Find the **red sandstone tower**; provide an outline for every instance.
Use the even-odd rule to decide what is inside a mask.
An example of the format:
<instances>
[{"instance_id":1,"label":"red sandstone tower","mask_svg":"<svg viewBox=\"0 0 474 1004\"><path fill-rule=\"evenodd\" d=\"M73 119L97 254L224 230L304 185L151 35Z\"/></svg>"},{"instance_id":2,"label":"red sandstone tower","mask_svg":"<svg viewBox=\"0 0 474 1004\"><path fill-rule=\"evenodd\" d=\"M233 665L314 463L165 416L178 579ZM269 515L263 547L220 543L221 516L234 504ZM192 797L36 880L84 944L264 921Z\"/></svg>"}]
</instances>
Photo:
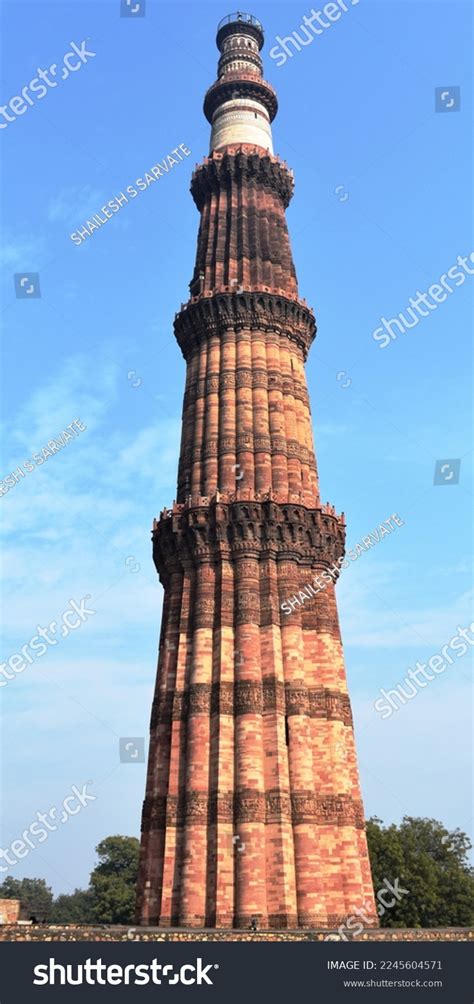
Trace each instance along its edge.
<instances>
[{"instance_id":1,"label":"red sandstone tower","mask_svg":"<svg viewBox=\"0 0 474 1004\"><path fill-rule=\"evenodd\" d=\"M217 30L218 78L205 95L204 111L212 127L210 153L192 175L191 191L201 217L191 297L175 318L175 334L187 366L177 500L154 524L152 553L165 592L157 678L153 709L138 888L138 914L141 924L217 928L248 927L255 916L261 928L336 927L358 907L376 924L352 723L333 582L344 552L345 520L320 501L304 363L316 330L313 312L299 296L285 217L293 189L293 172L273 153L271 123L277 112L276 92L262 77L263 26L248 14L227 16ZM327 586L287 614L281 606L325 570Z\"/></svg>"}]
</instances>

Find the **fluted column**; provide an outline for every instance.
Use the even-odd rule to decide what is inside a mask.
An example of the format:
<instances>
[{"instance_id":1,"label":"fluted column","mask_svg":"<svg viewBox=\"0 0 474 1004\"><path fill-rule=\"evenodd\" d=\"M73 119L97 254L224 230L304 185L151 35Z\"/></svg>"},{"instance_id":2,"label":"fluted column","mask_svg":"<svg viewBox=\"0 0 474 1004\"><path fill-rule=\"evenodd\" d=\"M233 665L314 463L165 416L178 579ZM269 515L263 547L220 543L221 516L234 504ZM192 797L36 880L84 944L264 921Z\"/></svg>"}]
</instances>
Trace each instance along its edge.
<instances>
[{"instance_id":1,"label":"fluted column","mask_svg":"<svg viewBox=\"0 0 474 1004\"><path fill-rule=\"evenodd\" d=\"M205 399L204 410L205 415L204 426L205 431L204 468L204 474L203 495L214 495L218 484L219 411L220 353L220 341L217 335L212 335L209 341L206 378L204 390Z\"/></svg>"},{"instance_id":2,"label":"fluted column","mask_svg":"<svg viewBox=\"0 0 474 1004\"><path fill-rule=\"evenodd\" d=\"M180 924L187 926L204 926L206 917L207 861L207 830L209 802L210 738L210 669L212 665L213 633L212 629L215 570L206 562L198 565L196 575L196 592L194 610L194 629L192 637L192 649L187 726L184 819L185 828L183 844L182 870L180 896Z\"/></svg>"},{"instance_id":3,"label":"fluted column","mask_svg":"<svg viewBox=\"0 0 474 1004\"><path fill-rule=\"evenodd\" d=\"M255 490L254 432L252 406L252 365L251 332L247 330L240 330L237 342L236 371L235 375L236 397L237 444L236 448L237 468L236 474L237 488Z\"/></svg>"},{"instance_id":4,"label":"fluted column","mask_svg":"<svg viewBox=\"0 0 474 1004\"><path fill-rule=\"evenodd\" d=\"M278 615L279 607L278 568L274 558L266 557L260 565L261 612L261 647L264 723L265 773L266 807L266 874L273 877L267 884L267 903L269 926L280 928L295 928L298 923L296 888L295 854L291 818L291 807L288 744L282 640Z\"/></svg>"},{"instance_id":5,"label":"fluted column","mask_svg":"<svg viewBox=\"0 0 474 1004\"><path fill-rule=\"evenodd\" d=\"M166 927L179 923L179 893L181 877L181 859L183 832L183 805L187 726L184 710L185 696L189 681L191 648L190 643L190 611L194 590L194 578L191 562L183 560L183 576L181 581L179 611L179 623L164 637L164 650L174 662L175 671L171 675L163 665L163 681L164 685L162 709L163 728L169 737L169 758L156 757L157 766L162 776L162 790L167 796L163 827L166 831L162 877L163 894L158 915L154 922Z\"/></svg>"},{"instance_id":6,"label":"fluted column","mask_svg":"<svg viewBox=\"0 0 474 1004\"><path fill-rule=\"evenodd\" d=\"M251 350L252 354L252 385L253 415L253 430L255 461L255 492L266 491L272 484L272 467L268 391L268 380L265 339L255 330L252 334Z\"/></svg>"},{"instance_id":7,"label":"fluted column","mask_svg":"<svg viewBox=\"0 0 474 1004\"><path fill-rule=\"evenodd\" d=\"M236 358L236 335L231 329L222 333L221 346L221 369L220 392L218 457L219 461L219 491L234 491L236 482L236 395L235 380Z\"/></svg>"},{"instance_id":8,"label":"fluted column","mask_svg":"<svg viewBox=\"0 0 474 1004\"><path fill-rule=\"evenodd\" d=\"M193 436L192 461L191 490L192 494L202 494L204 441L203 437L205 416L205 399L204 390L207 367L207 363L208 345L203 345L200 353L198 362L197 389L194 411Z\"/></svg>"},{"instance_id":9,"label":"fluted column","mask_svg":"<svg viewBox=\"0 0 474 1004\"><path fill-rule=\"evenodd\" d=\"M288 478L287 447L285 436L285 411L281 383L281 374L278 339L273 336L267 336L267 367L270 435L272 460L272 485L276 491L288 496L289 488Z\"/></svg>"},{"instance_id":10,"label":"fluted column","mask_svg":"<svg viewBox=\"0 0 474 1004\"><path fill-rule=\"evenodd\" d=\"M304 710L304 701L300 704L292 699L292 691L305 686L305 679L301 675L304 664L304 643L300 612L296 611L281 629L286 700L290 784L292 807L298 918L301 927L324 926L327 920L324 891L324 882L319 865L319 835L315 817L313 753L311 742L311 722ZM294 565L287 568L282 564L281 569L285 584L298 585L298 570Z\"/></svg>"},{"instance_id":11,"label":"fluted column","mask_svg":"<svg viewBox=\"0 0 474 1004\"><path fill-rule=\"evenodd\" d=\"M253 915L257 916L262 927L267 924L265 861L265 801L262 682L259 618L259 606L260 598L258 561L254 558L238 557L236 561L236 599L238 607L235 637L235 791L234 814L236 844L235 869L235 925L248 927Z\"/></svg>"},{"instance_id":12,"label":"fluted column","mask_svg":"<svg viewBox=\"0 0 474 1004\"><path fill-rule=\"evenodd\" d=\"M234 755L234 662L235 658L233 609L234 587L234 567L227 554L223 553L221 562L217 570L216 593L219 598L220 611L214 632L211 703L210 784L210 822L208 832L207 926L231 928L234 920L234 855L239 852L239 845L234 839L233 807L235 782Z\"/></svg>"}]
</instances>

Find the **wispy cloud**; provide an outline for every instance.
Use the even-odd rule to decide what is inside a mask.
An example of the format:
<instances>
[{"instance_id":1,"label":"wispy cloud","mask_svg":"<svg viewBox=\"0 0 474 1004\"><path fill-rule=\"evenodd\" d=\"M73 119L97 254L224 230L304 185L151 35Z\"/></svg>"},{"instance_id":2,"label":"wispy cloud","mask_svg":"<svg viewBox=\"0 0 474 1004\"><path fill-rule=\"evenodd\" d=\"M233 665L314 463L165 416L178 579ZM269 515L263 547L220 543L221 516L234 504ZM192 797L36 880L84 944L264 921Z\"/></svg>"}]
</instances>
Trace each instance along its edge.
<instances>
[{"instance_id":1,"label":"wispy cloud","mask_svg":"<svg viewBox=\"0 0 474 1004\"><path fill-rule=\"evenodd\" d=\"M27 641L38 622L49 623L71 598L89 594L97 598L101 613L88 639L108 632L111 646L122 631L123 659L128 659L127 647L133 648L133 630L127 641L125 635L131 624L142 625L156 619L160 590L151 558L150 531L152 520L164 504L173 501L180 427L178 417L156 419L140 429L114 427L111 418L121 393L120 369L110 362L98 360L92 372L87 357L74 356L23 404L9 427L3 426L4 441L9 443L9 454L4 460L4 475L19 466L77 416L86 424L86 430L79 437L24 478L2 498L2 531L9 541L4 568L5 590L8 594L8 647Z\"/></svg>"},{"instance_id":2,"label":"wispy cloud","mask_svg":"<svg viewBox=\"0 0 474 1004\"><path fill-rule=\"evenodd\" d=\"M388 563L382 560L378 561L374 551L373 566L364 568L364 556L342 573L338 588L338 603L343 626L345 643L361 649L389 649L393 652L402 649L424 650L427 645L435 652L438 646L447 643L455 633L458 625L467 627L472 619L473 590L469 590L459 594L441 606L408 603L400 598L399 582L408 574L406 565L401 562Z\"/></svg>"},{"instance_id":3,"label":"wispy cloud","mask_svg":"<svg viewBox=\"0 0 474 1004\"><path fill-rule=\"evenodd\" d=\"M13 272L21 270L29 271L33 271L39 268L44 252L44 241L35 235L27 236L21 236L4 232L2 242L0 249L0 267L11 270Z\"/></svg>"},{"instance_id":4,"label":"wispy cloud","mask_svg":"<svg viewBox=\"0 0 474 1004\"><path fill-rule=\"evenodd\" d=\"M50 200L47 213L49 221L54 223L58 222L73 223L80 221L84 221L90 216L99 211L105 197L103 192L88 185L82 187L78 185L64 188Z\"/></svg>"}]
</instances>

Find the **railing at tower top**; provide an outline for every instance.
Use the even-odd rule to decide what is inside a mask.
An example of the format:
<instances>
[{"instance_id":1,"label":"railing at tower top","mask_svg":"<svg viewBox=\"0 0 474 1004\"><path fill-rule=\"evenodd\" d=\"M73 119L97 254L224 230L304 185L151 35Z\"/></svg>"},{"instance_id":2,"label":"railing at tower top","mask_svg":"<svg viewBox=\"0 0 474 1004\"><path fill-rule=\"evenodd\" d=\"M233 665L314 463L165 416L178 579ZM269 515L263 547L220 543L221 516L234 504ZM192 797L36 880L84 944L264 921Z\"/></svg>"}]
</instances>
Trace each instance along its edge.
<instances>
[{"instance_id":1,"label":"railing at tower top","mask_svg":"<svg viewBox=\"0 0 474 1004\"><path fill-rule=\"evenodd\" d=\"M251 14L237 11L239 12L230 14L221 19L217 27L218 32L224 25L237 22L241 22L252 25L263 32L263 26L259 20Z\"/></svg>"}]
</instances>

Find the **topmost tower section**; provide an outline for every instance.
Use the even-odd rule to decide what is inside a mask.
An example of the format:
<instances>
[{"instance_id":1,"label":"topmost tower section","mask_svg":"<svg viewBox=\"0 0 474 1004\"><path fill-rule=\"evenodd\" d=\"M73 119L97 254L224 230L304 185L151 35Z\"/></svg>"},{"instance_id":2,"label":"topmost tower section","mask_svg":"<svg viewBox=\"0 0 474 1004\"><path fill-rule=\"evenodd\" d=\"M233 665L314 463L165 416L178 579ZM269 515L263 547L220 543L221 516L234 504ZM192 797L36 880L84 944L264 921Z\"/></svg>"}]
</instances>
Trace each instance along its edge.
<instances>
[{"instance_id":1,"label":"topmost tower section","mask_svg":"<svg viewBox=\"0 0 474 1004\"><path fill-rule=\"evenodd\" d=\"M207 91L204 103L204 112L212 127L211 133L210 152L221 150L230 145L246 143L273 153L271 124L276 114L278 105L275 90L263 78L263 68L260 54L264 41L263 27L259 21L250 14L239 12L226 16L219 24L216 39L217 46L221 54L218 65L218 79Z\"/></svg>"}]
</instances>

